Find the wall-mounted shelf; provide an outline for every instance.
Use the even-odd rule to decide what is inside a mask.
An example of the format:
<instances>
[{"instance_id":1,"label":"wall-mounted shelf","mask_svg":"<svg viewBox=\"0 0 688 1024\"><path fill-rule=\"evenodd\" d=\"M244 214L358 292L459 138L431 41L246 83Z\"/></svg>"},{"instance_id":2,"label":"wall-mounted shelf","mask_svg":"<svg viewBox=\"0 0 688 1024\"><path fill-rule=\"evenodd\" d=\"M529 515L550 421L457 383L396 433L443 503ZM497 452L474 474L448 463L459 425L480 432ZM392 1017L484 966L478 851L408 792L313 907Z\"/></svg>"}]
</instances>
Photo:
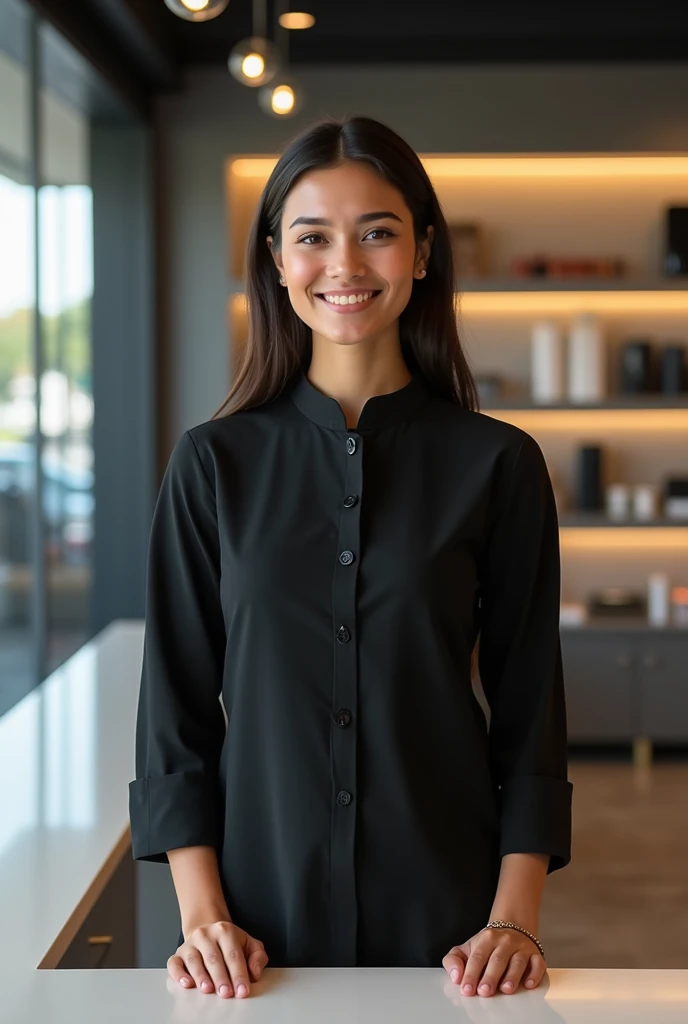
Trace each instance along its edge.
<instances>
[{"instance_id":1,"label":"wall-mounted shelf","mask_svg":"<svg viewBox=\"0 0 688 1024\"><path fill-rule=\"evenodd\" d=\"M672 279L659 278L655 279L605 278L565 278L559 279L543 277L513 278L472 278L463 282L457 282L457 291L461 294L476 292L574 292L585 291L641 293L646 292L685 292L688 300L688 275L680 278Z\"/></svg>"},{"instance_id":2,"label":"wall-mounted shelf","mask_svg":"<svg viewBox=\"0 0 688 1024\"><path fill-rule=\"evenodd\" d=\"M688 393L675 395L647 393L640 395L626 395L610 396L603 402L577 403L570 402L554 403L537 403L528 399L492 399L481 407L481 411L487 413L491 411L541 411L545 412L558 411L577 411L620 410L646 411L659 410L683 410L688 408Z\"/></svg>"},{"instance_id":3,"label":"wall-mounted shelf","mask_svg":"<svg viewBox=\"0 0 688 1024\"><path fill-rule=\"evenodd\" d=\"M560 624L560 632L573 633L624 633L677 634L683 636L688 640L688 628L672 625L659 627L650 625L644 617L630 617L624 618L601 618L590 620L583 625L576 625Z\"/></svg>"},{"instance_id":4,"label":"wall-mounted shelf","mask_svg":"<svg viewBox=\"0 0 688 1024\"><path fill-rule=\"evenodd\" d=\"M563 528L574 528L647 529L659 528L666 529L685 529L688 525L688 520L680 520L662 517L647 521L642 521L633 519L623 520L613 520L601 513L572 512L559 515L559 525Z\"/></svg>"}]
</instances>

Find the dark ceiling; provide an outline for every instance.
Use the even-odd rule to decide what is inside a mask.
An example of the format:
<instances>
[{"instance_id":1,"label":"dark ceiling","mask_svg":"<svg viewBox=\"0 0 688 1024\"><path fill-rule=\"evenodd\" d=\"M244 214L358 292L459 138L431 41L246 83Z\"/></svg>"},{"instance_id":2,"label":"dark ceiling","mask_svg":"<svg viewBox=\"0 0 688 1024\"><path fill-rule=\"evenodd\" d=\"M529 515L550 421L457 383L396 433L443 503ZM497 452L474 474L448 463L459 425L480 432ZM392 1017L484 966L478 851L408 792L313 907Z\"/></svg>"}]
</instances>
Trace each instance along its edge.
<instances>
[{"instance_id":1,"label":"dark ceiling","mask_svg":"<svg viewBox=\"0 0 688 1024\"><path fill-rule=\"evenodd\" d=\"M345 3L324 0L267 0L269 35L274 38L275 15L285 10L307 10L317 18L313 29L288 33L290 60L294 65L424 63L495 63L504 64L625 61L672 62L688 60L688 4L686 0L616 3L586 0L565 4L555 2L528 4L498 0L472 0L349 0ZM220 16L206 23L187 22L176 16L159 0L30 0L34 8L50 21L112 80L125 75L131 95L145 102L153 93L181 88L182 71L191 65L223 65L233 44L251 33L253 0L232 0Z\"/></svg>"}]
</instances>

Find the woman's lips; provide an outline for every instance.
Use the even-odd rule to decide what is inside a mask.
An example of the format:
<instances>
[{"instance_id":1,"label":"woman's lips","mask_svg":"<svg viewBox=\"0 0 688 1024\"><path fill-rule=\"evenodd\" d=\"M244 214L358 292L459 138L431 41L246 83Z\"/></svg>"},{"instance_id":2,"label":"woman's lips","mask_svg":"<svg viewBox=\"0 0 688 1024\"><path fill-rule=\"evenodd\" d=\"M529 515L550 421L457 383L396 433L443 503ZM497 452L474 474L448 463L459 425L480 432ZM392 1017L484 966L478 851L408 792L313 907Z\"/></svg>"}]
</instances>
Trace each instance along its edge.
<instances>
[{"instance_id":1,"label":"woman's lips","mask_svg":"<svg viewBox=\"0 0 688 1024\"><path fill-rule=\"evenodd\" d=\"M327 307L337 313L345 314L350 313L356 313L368 308L380 293L378 290L368 299L361 302L341 304L336 304L328 301L321 295L317 296Z\"/></svg>"}]
</instances>

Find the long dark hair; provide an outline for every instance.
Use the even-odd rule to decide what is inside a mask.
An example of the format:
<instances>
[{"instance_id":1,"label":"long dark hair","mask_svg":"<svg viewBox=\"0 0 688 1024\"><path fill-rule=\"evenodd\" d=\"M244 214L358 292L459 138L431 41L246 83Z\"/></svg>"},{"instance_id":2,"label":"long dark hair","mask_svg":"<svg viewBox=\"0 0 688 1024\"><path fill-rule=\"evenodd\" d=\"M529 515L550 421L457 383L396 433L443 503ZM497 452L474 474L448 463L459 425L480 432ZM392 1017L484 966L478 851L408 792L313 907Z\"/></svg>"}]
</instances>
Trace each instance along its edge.
<instances>
[{"instance_id":1,"label":"long dark hair","mask_svg":"<svg viewBox=\"0 0 688 1024\"><path fill-rule=\"evenodd\" d=\"M251 228L246 253L246 287L248 334L230 393L213 416L226 415L271 401L288 388L309 364L312 353L312 330L294 313L286 289L279 285L276 268L265 238L271 234L276 252L281 248L281 217L286 197L299 178L310 170L331 168L345 161L365 161L400 191L411 213L417 242L427 237L426 225L434 225L433 242L425 278L414 280L411 296L398 321L402 355L410 371L419 375L433 392L471 410L478 410L478 393L458 336L453 258L449 230L432 184L414 149L385 124L364 116L349 116L342 119L325 118L306 129L289 143L266 182Z\"/></svg>"}]
</instances>

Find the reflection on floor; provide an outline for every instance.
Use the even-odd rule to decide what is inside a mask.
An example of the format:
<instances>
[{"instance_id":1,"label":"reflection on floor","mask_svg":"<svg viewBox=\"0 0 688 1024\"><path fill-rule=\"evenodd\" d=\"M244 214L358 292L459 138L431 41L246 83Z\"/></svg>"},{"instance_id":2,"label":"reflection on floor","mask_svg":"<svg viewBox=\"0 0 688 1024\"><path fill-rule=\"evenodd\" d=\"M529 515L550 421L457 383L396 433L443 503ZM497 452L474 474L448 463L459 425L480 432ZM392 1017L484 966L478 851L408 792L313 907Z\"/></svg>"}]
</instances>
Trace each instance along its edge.
<instances>
[{"instance_id":1,"label":"reflection on floor","mask_svg":"<svg viewBox=\"0 0 688 1024\"><path fill-rule=\"evenodd\" d=\"M688 763L685 757L672 759L658 757L653 766L642 772L628 763L569 761L569 778L574 784L572 860L567 867L547 877L540 921L540 934L550 967L593 968L688 968Z\"/></svg>"}]
</instances>

